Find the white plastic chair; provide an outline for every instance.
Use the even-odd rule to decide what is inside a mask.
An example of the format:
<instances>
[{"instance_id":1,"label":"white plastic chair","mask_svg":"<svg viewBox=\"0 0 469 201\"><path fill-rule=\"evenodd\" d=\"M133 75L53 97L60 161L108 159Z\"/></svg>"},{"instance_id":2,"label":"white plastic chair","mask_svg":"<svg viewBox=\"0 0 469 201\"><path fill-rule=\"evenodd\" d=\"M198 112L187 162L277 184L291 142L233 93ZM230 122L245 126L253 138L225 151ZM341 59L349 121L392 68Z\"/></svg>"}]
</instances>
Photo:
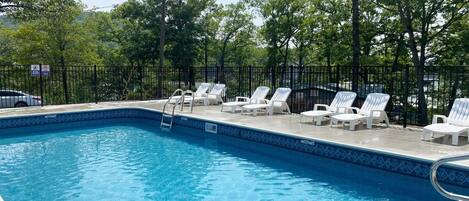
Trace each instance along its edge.
<instances>
[{"instance_id":1,"label":"white plastic chair","mask_svg":"<svg viewBox=\"0 0 469 201\"><path fill-rule=\"evenodd\" d=\"M346 113L347 112L347 108L351 107L357 95L355 92L343 91L339 91L341 92L338 92L330 105L320 104L316 104L314 105L314 109L315 110L302 112L300 115L300 123L304 117L312 118L314 124L315 122L317 126L320 126L323 121L328 119L325 117L329 117L336 114ZM324 110L319 110L320 107L324 108Z\"/></svg>"},{"instance_id":2,"label":"white plastic chair","mask_svg":"<svg viewBox=\"0 0 469 201\"><path fill-rule=\"evenodd\" d=\"M206 96L199 97L195 97L194 100L194 102L199 102L203 101L204 105L208 105L211 103L216 103L214 104L223 103L223 99L222 99L225 93L225 84L215 84L215 85Z\"/></svg>"},{"instance_id":3,"label":"white plastic chair","mask_svg":"<svg viewBox=\"0 0 469 201\"><path fill-rule=\"evenodd\" d=\"M206 83L201 83L194 94L195 97L203 97L207 96L207 92L209 89L211 85L212 84ZM182 97L180 96L173 96L170 101L170 103L174 103ZM184 101L187 103L189 103L192 99L192 97L187 95L184 97Z\"/></svg>"},{"instance_id":4,"label":"white plastic chair","mask_svg":"<svg viewBox=\"0 0 469 201\"><path fill-rule=\"evenodd\" d=\"M237 109L245 105L251 104L262 103L270 90L270 87L260 86L254 92L251 97L252 98L246 97L236 97L236 101L232 102L223 103L221 107L221 111L223 112L225 107L226 108L230 108L230 111L234 113Z\"/></svg>"},{"instance_id":5,"label":"white plastic chair","mask_svg":"<svg viewBox=\"0 0 469 201\"><path fill-rule=\"evenodd\" d=\"M259 103L242 106L242 114L246 113L246 111L251 112L255 117L259 111L265 110L269 115L273 115L275 111L284 112L285 110L288 114L290 113L290 109L287 103L287 100L292 90L289 88L278 88L270 100L265 100L265 103Z\"/></svg>"},{"instance_id":6,"label":"white plastic chair","mask_svg":"<svg viewBox=\"0 0 469 201\"><path fill-rule=\"evenodd\" d=\"M458 140L460 135L467 132L468 138L469 143L469 98L459 98L455 100L450 112L449 116L447 117L443 115L434 115L432 120L432 124L427 126L423 128L422 139L425 140L431 140L435 133L437 134L450 135L452 136L452 145L458 145ZM438 119L442 119L443 123L438 123Z\"/></svg>"},{"instance_id":7,"label":"white plastic chair","mask_svg":"<svg viewBox=\"0 0 469 201\"><path fill-rule=\"evenodd\" d=\"M387 114L384 110L390 98L389 94L377 93L369 93L364 103L361 108L352 107L344 108L348 110L348 112L355 110L356 114L351 113L335 115L331 117L331 123L330 121L331 126L340 122L344 124L349 121L350 126L350 130L355 130L355 126L364 121L367 123L367 128L372 128L373 123L377 121L380 122L385 121L387 127L389 124L389 120Z\"/></svg>"}]
</instances>

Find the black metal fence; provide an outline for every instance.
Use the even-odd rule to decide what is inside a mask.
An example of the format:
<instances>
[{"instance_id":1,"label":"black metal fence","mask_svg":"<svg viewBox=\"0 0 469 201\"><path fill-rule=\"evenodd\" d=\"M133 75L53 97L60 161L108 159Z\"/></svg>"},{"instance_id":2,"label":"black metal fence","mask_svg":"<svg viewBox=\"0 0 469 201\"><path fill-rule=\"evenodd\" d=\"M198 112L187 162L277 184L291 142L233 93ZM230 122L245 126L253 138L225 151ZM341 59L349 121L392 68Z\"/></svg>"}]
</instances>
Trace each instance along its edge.
<instances>
[{"instance_id":1,"label":"black metal fence","mask_svg":"<svg viewBox=\"0 0 469 201\"><path fill-rule=\"evenodd\" d=\"M316 103L329 104L337 91L352 90L352 66L307 66L303 67L295 66L266 67L252 66L227 66L223 68L219 66L201 67L165 67L161 69L155 66L67 66L63 68L51 65L49 73L32 72L31 66L14 66L0 66L0 108L33 105L50 105L130 100L148 100L167 97L177 88L194 89L198 83L204 82L223 83L227 85L227 100L232 100L237 96L249 96L259 86L267 86L271 88L271 94L279 87L291 87L293 91L289 100L289 104L293 112L299 112L312 109ZM359 70L357 88L358 97L355 105L360 106L368 93L377 92L383 92L391 95L391 99L387 109L389 117L395 123L405 125L409 124L422 125L429 123L424 121L423 115L430 119L433 114L447 114L455 98L469 96L469 66L427 66L423 76L424 84L422 90L425 96L424 100L418 98L417 76L414 66L405 65L403 66L361 66ZM425 114L418 110L419 101L425 101L428 110ZM161 84L161 94L158 93L159 83ZM162 80L158 81L160 72Z\"/></svg>"}]
</instances>

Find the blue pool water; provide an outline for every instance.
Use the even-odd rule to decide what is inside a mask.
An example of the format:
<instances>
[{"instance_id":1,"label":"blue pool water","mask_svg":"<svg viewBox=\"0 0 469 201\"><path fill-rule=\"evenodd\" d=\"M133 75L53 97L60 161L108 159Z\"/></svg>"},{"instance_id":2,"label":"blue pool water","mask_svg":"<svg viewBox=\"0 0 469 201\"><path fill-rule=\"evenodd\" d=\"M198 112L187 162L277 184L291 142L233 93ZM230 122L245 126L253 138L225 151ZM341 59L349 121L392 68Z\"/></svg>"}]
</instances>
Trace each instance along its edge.
<instances>
[{"instance_id":1,"label":"blue pool water","mask_svg":"<svg viewBox=\"0 0 469 201\"><path fill-rule=\"evenodd\" d=\"M54 131L41 128L30 128L2 131L0 141L0 194L6 201L37 200L133 200L288 200L438 200L442 199L432 188L428 181L346 163L231 138L205 134L186 128L175 128L172 132L162 131L157 126L157 122L135 121L126 120L125 122L99 122L68 125L69 129L61 129L58 125Z\"/></svg>"}]
</instances>

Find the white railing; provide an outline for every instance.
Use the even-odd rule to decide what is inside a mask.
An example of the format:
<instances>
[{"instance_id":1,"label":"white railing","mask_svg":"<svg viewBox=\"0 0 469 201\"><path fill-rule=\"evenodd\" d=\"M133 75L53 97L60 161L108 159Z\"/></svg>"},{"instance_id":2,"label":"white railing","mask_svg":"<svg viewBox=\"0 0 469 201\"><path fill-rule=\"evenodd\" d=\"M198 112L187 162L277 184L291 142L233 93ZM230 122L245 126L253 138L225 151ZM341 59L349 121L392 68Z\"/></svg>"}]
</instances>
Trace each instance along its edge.
<instances>
[{"instance_id":1,"label":"white railing","mask_svg":"<svg viewBox=\"0 0 469 201\"><path fill-rule=\"evenodd\" d=\"M452 200L456 200L469 201L469 196L465 195L462 195L447 191L439 184L437 177L437 171L440 166L446 163L465 160L469 160L469 154L465 154L463 155L459 155L444 157L437 160L432 164L430 174L430 179L433 186L438 193L447 198Z\"/></svg>"}]
</instances>

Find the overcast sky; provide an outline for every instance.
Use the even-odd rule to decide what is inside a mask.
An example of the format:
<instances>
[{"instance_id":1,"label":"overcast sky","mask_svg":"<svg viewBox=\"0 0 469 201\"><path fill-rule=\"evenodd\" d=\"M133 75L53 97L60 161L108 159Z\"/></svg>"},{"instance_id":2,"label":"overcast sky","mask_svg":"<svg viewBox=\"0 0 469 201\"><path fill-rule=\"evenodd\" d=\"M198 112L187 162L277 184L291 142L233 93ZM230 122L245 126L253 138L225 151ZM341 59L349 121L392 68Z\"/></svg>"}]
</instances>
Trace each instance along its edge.
<instances>
[{"instance_id":1,"label":"overcast sky","mask_svg":"<svg viewBox=\"0 0 469 201\"><path fill-rule=\"evenodd\" d=\"M88 8L99 7L97 8L105 7L107 7L99 10L109 10L111 9L113 5L122 3L126 1L127 0L82 0L82 1ZM236 2L239 0L217 0L217 2L222 3L229 3Z\"/></svg>"}]
</instances>

